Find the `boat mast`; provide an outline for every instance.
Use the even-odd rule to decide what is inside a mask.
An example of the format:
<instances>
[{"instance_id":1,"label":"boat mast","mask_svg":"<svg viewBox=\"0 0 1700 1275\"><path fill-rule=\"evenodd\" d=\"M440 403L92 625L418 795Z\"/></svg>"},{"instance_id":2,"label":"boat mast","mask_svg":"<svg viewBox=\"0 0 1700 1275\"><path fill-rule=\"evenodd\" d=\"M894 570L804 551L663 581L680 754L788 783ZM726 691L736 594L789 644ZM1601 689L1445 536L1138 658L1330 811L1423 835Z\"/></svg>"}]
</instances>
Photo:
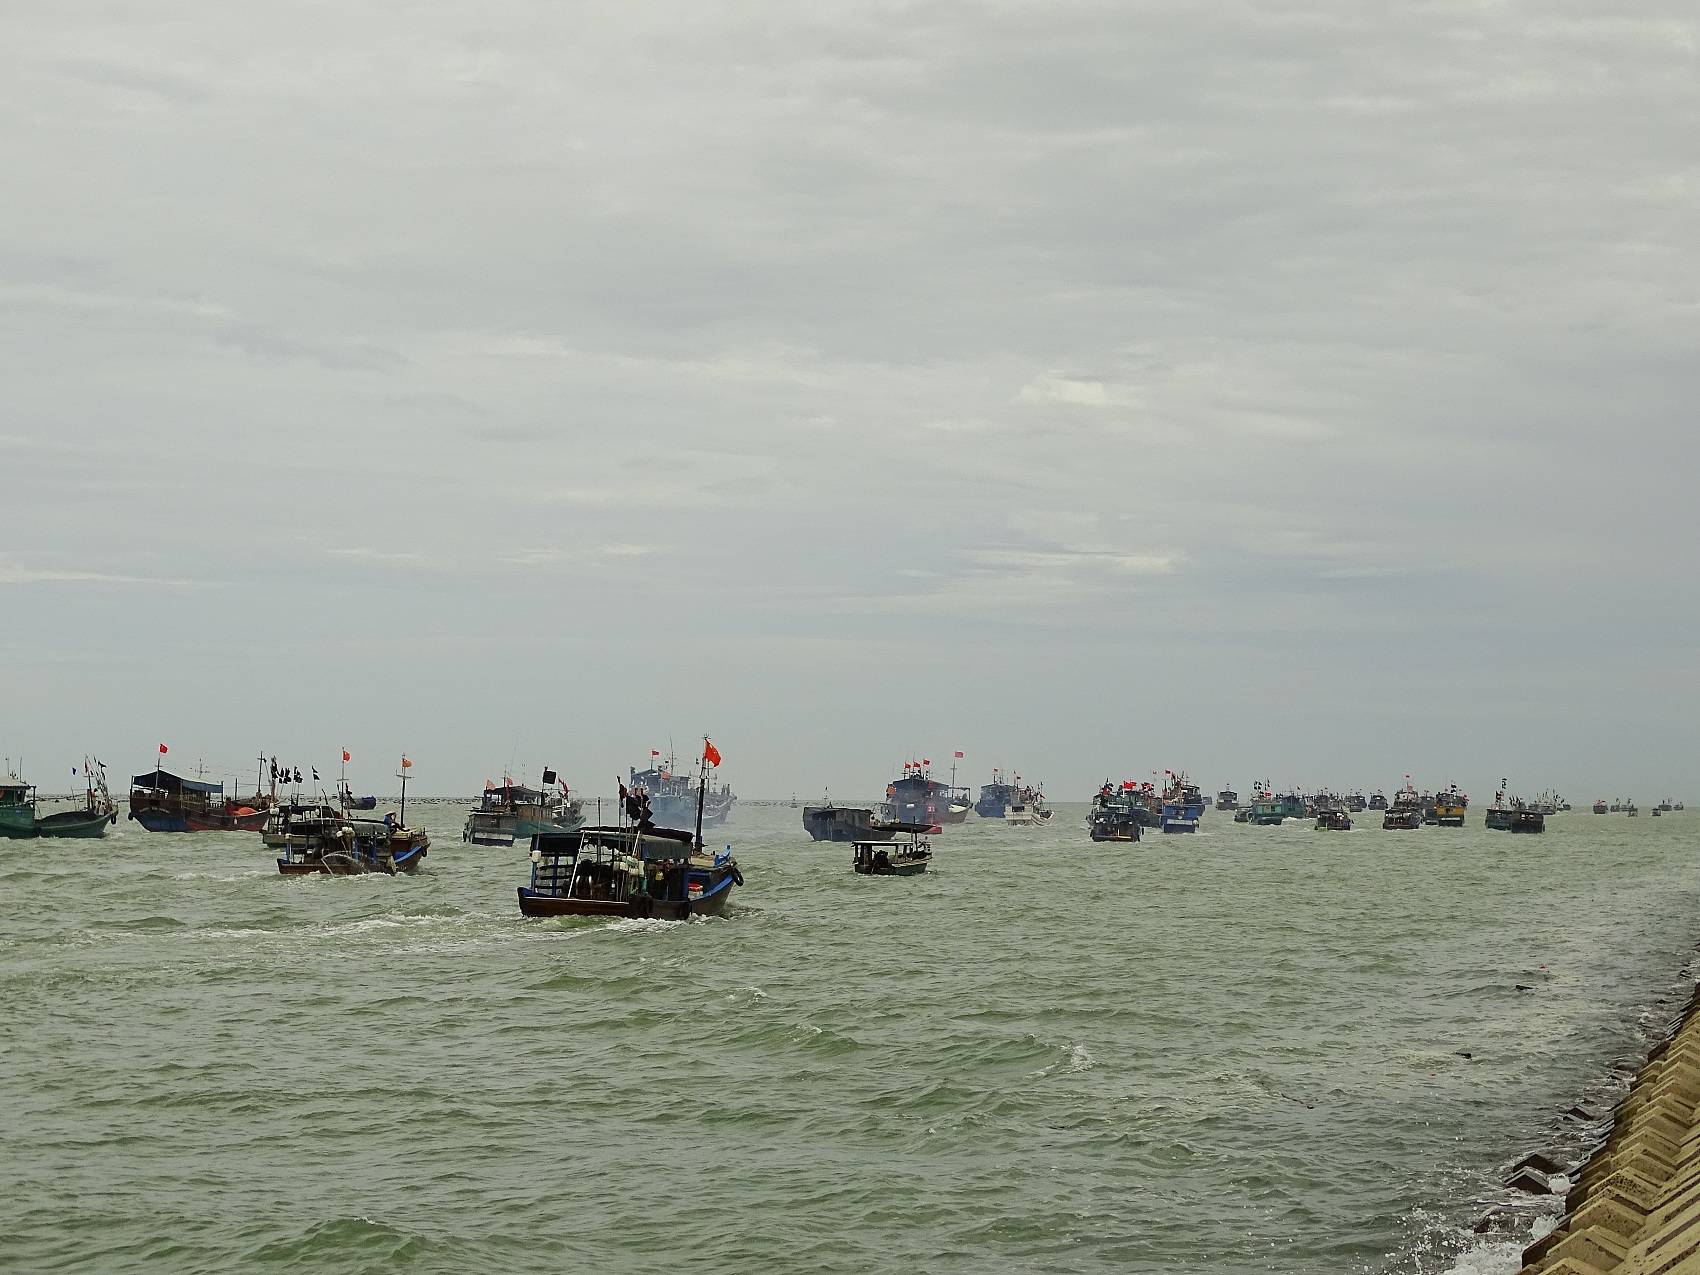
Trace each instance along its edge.
<instances>
[{"instance_id":1,"label":"boat mast","mask_svg":"<svg viewBox=\"0 0 1700 1275\"><path fill-rule=\"evenodd\" d=\"M404 754L401 759L401 765L398 776L401 782L400 808L399 819L401 826L405 826L405 802L406 784L408 777L407 773L410 763Z\"/></svg>"},{"instance_id":2,"label":"boat mast","mask_svg":"<svg viewBox=\"0 0 1700 1275\"><path fill-rule=\"evenodd\" d=\"M704 805L706 789L706 777L708 766L707 752L709 737L704 735L704 752L699 762L699 785L697 797L695 829L695 850L700 856L703 846L702 834Z\"/></svg>"}]
</instances>

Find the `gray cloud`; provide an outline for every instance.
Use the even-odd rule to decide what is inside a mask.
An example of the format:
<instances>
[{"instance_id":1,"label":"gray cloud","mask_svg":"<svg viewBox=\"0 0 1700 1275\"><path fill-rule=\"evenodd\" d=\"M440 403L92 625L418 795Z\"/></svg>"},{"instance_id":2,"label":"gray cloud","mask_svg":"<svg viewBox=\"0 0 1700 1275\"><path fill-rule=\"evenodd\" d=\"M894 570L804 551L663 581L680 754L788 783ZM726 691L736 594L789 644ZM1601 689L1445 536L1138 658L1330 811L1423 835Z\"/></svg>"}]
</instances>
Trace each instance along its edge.
<instances>
[{"instance_id":1,"label":"gray cloud","mask_svg":"<svg viewBox=\"0 0 1700 1275\"><path fill-rule=\"evenodd\" d=\"M718 730L751 788L874 790L907 744L931 738L1075 786L1177 762L1207 776L1382 783L1413 768L1481 782L1522 766L1531 784L1677 787L1694 720L1691 449L1700 272L1690 224L1700 25L1685 6L1311 3L1274 7L1144 3L663 6L619 13L515 3L472 21L447 11L354 10L329 27L268 6L32 11L0 52L13 195L0 210L0 443L19 482L0 517L0 578L23 612L4 648L43 688L9 719L32 755L185 734L240 755L255 727L224 707L282 667L338 696L375 696L440 788L466 787L516 748L598 776L666 731ZM277 745L310 748L329 728L309 704L279 694L262 716ZM482 671L548 669L543 683L470 695ZM162 598L153 581L218 582ZM101 740L70 739L66 721L98 724ZM66 679L67 651L101 677ZM151 683L121 675L153 655Z\"/></svg>"}]
</instances>

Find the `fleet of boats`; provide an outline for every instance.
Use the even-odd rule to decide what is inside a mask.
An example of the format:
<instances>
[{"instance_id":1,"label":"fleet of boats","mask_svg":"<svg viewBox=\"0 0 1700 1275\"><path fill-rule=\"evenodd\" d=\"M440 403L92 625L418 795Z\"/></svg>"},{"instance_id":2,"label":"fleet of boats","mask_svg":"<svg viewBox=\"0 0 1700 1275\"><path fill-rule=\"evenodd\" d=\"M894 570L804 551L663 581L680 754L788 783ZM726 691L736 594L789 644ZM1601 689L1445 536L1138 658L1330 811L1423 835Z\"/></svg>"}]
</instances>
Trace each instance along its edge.
<instances>
[{"instance_id":1,"label":"fleet of boats","mask_svg":"<svg viewBox=\"0 0 1700 1275\"><path fill-rule=\"evenodd\" d=\"M529 845L530 881L517 889L520 912L527 917L612 917L678 919L721 913L743 877L729 845L722 854L706 851L702 832L729 820L736 797L726 783L710 784L721 755L708 738L693 775L652 749L650 766L621 783L616 823L586 827L584 806L553 769L545 768L537 788L512 779L486 780L481 798L467 814L462 841L489 846ZM354 796L344 768L332 795L302 796L303 771L268 760L262 756L253 798L227 797L222 784L165 771L163 743L154 770L131 777L128 815L149 832L258 832L282 875L402 874L416 872L429 854L429 836L405 821L411 759L401 757L399 809L380 818L357 815L377 808L376 798ZM948 783L933 778L929 759L904 763L879 806L839 806L829 798L803 809L803 826L813 840L851 844L854 875L913 876L925 873L933 861L932 837L975 812L982 820L1032 828L1053 817L1042 787L996 771L975 802L957 782L955 765ZM1378 811L1387 830L1464 826L1470 801L1455 783L1420 793L1408 776L1393 794L1277 791L1267 779L1255 782L1249 804L1230 786L1218 791L1213 807L1253 826L1311 818L1319 831L1352 831L1354 812ZM1085 830L1094 843L1138 843L1148 827L1169 834L1197 833L1210 802L1183 770L1163 770L1163 782L1105 781L1091 800ZM0 837L100 837L118 818L101 763L84 758L82 799L70 808L41 814L36 787L13 774L0 777ZM1484 816L1485 828L1520 833L1543 833L1546 816L1571 807L1550 790L1528 800L1511 795L1504 778ZM1633 802L1599 800L1593 813L1638 813ZM1666 797L1651 812L1656 816L1685 808Z\"/></svg>"}]
</instances>

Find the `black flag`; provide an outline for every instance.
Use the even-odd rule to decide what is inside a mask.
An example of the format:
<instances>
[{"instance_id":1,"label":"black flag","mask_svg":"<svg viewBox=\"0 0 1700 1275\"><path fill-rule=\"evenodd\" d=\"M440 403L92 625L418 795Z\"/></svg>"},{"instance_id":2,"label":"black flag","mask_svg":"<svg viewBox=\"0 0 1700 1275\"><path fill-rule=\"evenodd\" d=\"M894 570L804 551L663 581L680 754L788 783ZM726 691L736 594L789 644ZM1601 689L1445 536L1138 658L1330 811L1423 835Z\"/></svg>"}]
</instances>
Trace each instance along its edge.
<instances>
[{"instance_id":1,"label":"black flag","mask_svg":"<svg viewBox=\"0 0 1700 1275\"><path fill-rule=\"evenodd\" d=\"M319 773L316 768L312 768L313 780L316 783L320 781Z\"/></svg>"},{"instance_id":2,"label":"black flag","mask_svg":"<svg viewBox=\"0 0 1700 1275\"><path fill-rule=\"evenodd\" d=\"M557 779L557 773L552 769L547 768L543 771L542 778L542 784L546 787L556 783Z\"/></svg>"},{"instance_id":3,"label":"black flag","mask_svg":"<svg viewBox=\"0 0 1700 1275\"><path fill-rule=\"evenodd\" d=\"M303 777L301 772L298 767L295 767L293 773L293 781L295 784L299 784L303 782Z\"/></svg>"}]
</instances>

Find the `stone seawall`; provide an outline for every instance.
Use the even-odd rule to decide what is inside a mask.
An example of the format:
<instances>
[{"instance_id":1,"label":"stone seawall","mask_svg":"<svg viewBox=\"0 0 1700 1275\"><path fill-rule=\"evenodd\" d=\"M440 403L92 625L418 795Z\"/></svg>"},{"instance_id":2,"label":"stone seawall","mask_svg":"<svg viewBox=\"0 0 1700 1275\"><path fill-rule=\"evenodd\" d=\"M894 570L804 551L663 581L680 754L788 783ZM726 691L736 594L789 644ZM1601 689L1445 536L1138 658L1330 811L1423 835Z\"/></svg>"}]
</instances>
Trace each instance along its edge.
<instances>
[{"instance_id":1,"label":"stone seawall","mask_svg":"<svg viewBox=\"0 0 1700 1275\"><path fill-rule=\"evenodd\" d=\"M1624 1098L1617 1104L1611 1135L1578 1172L1566 1197L1564 1218L1555 1230L1525 1250L1523 1272L1533 1275L1700 1275L1700 990L1694 990L1669 1037L1656 1045Z\"/></svg>"}]
</instances>

